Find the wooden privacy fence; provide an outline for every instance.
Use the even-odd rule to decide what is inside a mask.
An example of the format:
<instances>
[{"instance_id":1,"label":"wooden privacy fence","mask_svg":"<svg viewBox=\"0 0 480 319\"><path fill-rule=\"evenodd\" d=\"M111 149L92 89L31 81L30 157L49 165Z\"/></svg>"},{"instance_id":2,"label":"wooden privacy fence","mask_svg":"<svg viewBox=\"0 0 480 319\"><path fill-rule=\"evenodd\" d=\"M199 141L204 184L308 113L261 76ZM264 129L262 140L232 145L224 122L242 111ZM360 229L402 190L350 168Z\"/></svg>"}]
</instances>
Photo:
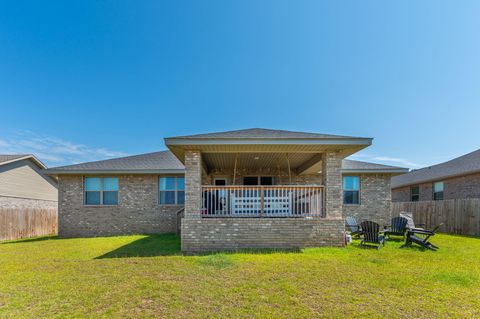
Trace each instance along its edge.
<instances>
[{"instance_id":1,"label":"wooden privacy fence","mask_svg":"<svg viewBox=\"0 0 480 319\"><path fill-rule=\"evenodd\" d=\"M0 208L0 241L7 240L12 240L37 236L49 235L57 233L57 210L53 208Z\"/></svg>"},{"instance_id":2,"label":"wooden privacy fence","mask_svg":"<svg viewBox=\"0 0 480 319\"><path fill-rule=\"evenodd\" d=\"M400 212L412 212L415 223L420 224L424 223L426 228L431 229L443 222L443 227L439 230L446 233L455 234L473 235L480 236L480 198L472 199L461 199L437 201L401 202L392 202L392 216L398 216Z\"/></svg>"}]
</instances>

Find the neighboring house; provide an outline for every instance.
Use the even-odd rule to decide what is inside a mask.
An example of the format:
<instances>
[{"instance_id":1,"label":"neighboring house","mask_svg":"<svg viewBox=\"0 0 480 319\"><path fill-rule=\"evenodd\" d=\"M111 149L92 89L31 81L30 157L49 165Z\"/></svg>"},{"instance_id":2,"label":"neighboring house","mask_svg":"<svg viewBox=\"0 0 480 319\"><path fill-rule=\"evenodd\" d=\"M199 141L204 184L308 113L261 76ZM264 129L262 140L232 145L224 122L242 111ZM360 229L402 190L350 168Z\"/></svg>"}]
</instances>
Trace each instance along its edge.
<instances>
[{"instance_id":1,"label":"neighboring house","mask_svg":"<svg viewBox=\"0 0 480 319\"><path fill-rule=\"evenodd\" d=\"M43 171L46 167L34 155L28 154L26 155L0 155L0 208L17 208L21 207L32 208L57 208L58 193L56 180L44 174Z\"/></svg>"},{"instance_id":2,"label":"neighboring house","mask_svg":"<svg viewBox=\"0 0 480 319\"><path fill-rule=\"evenodd\" d=\"M292 248L327 245L340 246L344 245L344 215L352 215L361 220L368 219L384 223L390 219L390 180L392 175L405 173L408 169L343 159L372 144L372 139L355 137L261 129L249 129L235 131L166 138L167 151L47 169L47 173L59 179L59 235L65 237L97 236L125 234L175 232L177 225L177 214L184 213L181 223L182 251L191 252L246 248Z\"/></svg>"},{"instance_id":3,"label":"neighboring house","mask_svg":"<svg viewBox=\"0 0 480 319\"><path fill-rule=\"evenodd\" d=\"M474 198L480 198L480 149L470 153L446 162L436 165L412 171L410 173L398 176L392 177L392 200L398 202L440 200Z\"/></svg>"}]
</instances>

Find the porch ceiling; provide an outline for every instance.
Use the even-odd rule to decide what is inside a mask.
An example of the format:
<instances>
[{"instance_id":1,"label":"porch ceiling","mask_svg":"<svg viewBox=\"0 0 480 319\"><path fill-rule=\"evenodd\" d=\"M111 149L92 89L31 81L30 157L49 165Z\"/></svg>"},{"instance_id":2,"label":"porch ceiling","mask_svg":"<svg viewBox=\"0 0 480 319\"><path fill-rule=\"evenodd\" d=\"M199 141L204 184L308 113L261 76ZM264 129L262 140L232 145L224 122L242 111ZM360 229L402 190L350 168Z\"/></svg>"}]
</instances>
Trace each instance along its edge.
<instances>
[{"instance_id":1,"label":"porch ceiling","mask_svg":"<svg viewBox=\"0 0 480 319\"><path fill-rule=\"evenodd\" d=\"M167 142L167 146L178 159L183 163L184 163L185 150L194 150L201 151L205 158L205 154L230 154L255 153L255 154L268 153L272 154L277 153L284 157L286 153L293 155L294 154L298 154L303 160L307 160L307 157L316 154L323 153L329 151L338 151L344 158L366 147L368 145L361 145L349 144L345 145L331 144L257 144L211 144L207 145L191 144L186 145L173 143L169 145Z\"/></svg>"},{"instance_id":2,"label":"porch ceiling","mask_svg":"<svg viewBox=\"0 0 480 319\"><path fill-rule=\"evenodd\" d=\"M310 153L230 153L203 153L202 158L208 170L219 169L234 169L236 160L237 169L252 169L256 170L272 168L286 170L290 167L291 170L296 170L303 165L312 161L319 162L319 160L314 161L318 155Z\"/></svg>"}]
</instances>

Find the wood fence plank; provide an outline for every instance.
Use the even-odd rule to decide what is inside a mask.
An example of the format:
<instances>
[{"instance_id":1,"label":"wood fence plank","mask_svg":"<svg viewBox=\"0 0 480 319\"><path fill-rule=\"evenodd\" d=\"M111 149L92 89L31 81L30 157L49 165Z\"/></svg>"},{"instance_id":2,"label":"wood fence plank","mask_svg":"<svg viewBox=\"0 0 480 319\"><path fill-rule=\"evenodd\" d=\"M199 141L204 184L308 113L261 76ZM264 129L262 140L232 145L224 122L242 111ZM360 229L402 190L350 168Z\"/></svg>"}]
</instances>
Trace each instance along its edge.
<instances>
[{"instance_id":1,"label":"wood fence plank","mask_svg":"<svg viewBox=\"0 0 480 319\"><path fill-rule=\"evenodd\" d=\"M34 208L0 208L0 241L7 240L13 240L23 238L56 234L58 227L58 221L57 210L53 208L46 209Z\"/></svg>"},{"instance_id":2,"label":"wood fence plank","mask_svg":"<svg viewBox=\"0 0 480 319\"><path fill-rule=\"evenodd\" d=\"M463 199L436 201L408 202L394 202L391 206L392 211L391 213L392 217L398 216L400 212L412 212L416 224L425 224L427 228L431 229L442 223L444 224L440 231L453 234L475 235L480 237L480 198Z\"/></svg>"}]
</instances>

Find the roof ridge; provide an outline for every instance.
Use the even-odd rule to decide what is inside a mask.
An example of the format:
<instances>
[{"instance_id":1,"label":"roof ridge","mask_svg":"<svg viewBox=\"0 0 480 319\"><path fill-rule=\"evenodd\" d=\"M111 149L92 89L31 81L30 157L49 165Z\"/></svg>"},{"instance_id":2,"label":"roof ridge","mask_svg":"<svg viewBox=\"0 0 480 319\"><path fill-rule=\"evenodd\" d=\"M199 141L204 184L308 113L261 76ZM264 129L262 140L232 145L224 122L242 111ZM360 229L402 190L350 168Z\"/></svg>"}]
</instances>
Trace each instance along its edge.
<instances>
[{"instance_id":1,"label":"roof ridge","mask_svg":"<svg viewBox=\"0 0 480 319\"><path fill-rule=\"evenodd\" d=\"M326 139L330 138L341 139L371 139L371 138L340 135L323 133L286 130L280 129L262 128L256 127L258 128L250 128L204 133L167 137L164 139L179 139L183 138L188 139L209 139L207 138L216 139L220 138L229 139L259 139L263 138L268 139L319 139ZM279 135L283 133L286 136L275 136L275 134ZM262 133L270 133L265 136L261 136ZM254 135L258 132L258 136ZM248 134L252 134L249 137Z\"/></svg>"}]
</instances>

